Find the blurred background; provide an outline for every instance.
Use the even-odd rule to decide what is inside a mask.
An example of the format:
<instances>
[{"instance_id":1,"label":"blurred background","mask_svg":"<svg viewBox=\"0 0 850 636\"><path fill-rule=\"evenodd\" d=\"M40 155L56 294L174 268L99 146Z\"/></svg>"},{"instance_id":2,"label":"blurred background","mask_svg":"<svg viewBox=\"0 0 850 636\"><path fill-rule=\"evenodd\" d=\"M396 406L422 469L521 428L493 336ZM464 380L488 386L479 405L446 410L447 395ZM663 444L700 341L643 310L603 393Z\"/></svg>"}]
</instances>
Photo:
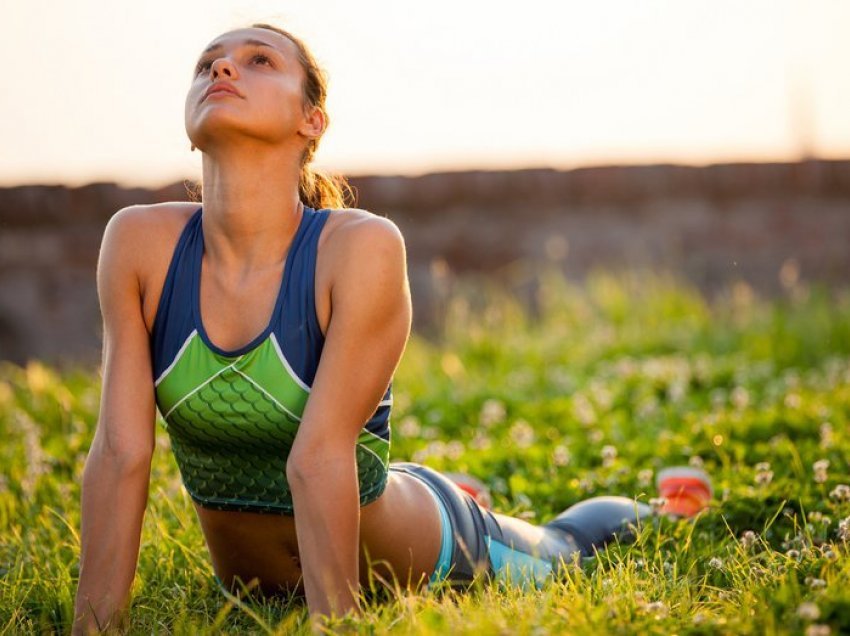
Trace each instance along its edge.
<instances>
[{"instance_id":1,"label":"blurred background","mask_svg":"<svg viewBox=\"0 0 850 636\"><path fill-rule=\"evenodd\" d=\"M429 3L306 1L206 1L115 3L95 0L61 3L39 0L7 6L0 30L0 50L7 72L0 108L0 360L96 363L100 356L100 322L94 271L103 228L110 215L126 205L189 199L190 185L201 176L199 153L191 153L183 124L184 100L199 52L220 33L256 22L275 23L304 39L328 73L330 125L317 154L316 167L348 176L358 195L356 205L395 220L407 239L415 328L424 335L438 328L456 281L483 278L504 285L533 309L538 273L553 268L578 282L594 271L663 270L692 283L709 297L734 287L738 293L772 296L815 283L830 289L846 286L850 269L850 39L850 4L841 0L643 1L480 3L435 0Z\"/></svg>"}]
</instances>

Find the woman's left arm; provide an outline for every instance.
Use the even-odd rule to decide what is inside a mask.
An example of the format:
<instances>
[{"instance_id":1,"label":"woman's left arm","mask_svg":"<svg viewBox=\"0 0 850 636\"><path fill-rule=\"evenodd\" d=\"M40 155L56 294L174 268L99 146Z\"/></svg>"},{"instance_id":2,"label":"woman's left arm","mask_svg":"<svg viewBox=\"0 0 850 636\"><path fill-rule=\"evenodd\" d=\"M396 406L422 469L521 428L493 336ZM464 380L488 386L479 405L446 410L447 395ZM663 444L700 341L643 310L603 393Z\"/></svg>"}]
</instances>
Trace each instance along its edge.
<instances>
[{"instance_id":1,"label":"woman's left arm","mask_svg":"<svg viewBox=\"0 0 850 636\"><path fill-rule=\"evenodd\" d=\"M360 508L355 448L358 435L384 395L409 337L412 313L403 237L393 222L380 216L348 221L334 231L332 252L331 315L321 356L311 391L287 464L287 476L292 493L298 545L308 607L311 615L342 615L351 610L357 610Z\"/></svg>"}]
</instances>

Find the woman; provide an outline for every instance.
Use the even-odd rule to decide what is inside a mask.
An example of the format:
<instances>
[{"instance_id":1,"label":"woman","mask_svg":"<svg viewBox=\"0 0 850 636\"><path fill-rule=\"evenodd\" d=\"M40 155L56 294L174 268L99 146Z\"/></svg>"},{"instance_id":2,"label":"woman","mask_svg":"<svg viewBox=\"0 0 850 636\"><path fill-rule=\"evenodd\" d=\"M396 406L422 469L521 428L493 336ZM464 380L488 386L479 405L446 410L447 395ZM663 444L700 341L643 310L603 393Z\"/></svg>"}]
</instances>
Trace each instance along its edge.
<instances>
[{"instance_id":1,"label":"woman","mask_svg":"<svg viewBox=\"0 0 850 636\"><path fill-rule=\"evenodd\" d=\"M543 581L560 561L588 555L652 511L626 497L601 497L581 502L541 528L488 510L443 475L416 463L388 463L393 376L410 332L411 310L403 239L393 222L360 209L343 209L342 192L334 182L311 171L308 165L327 126L325 77L299 39L270 25L255 24L218 36L200 57L186 102L185 125L192 144L203 152L203 206L185 202L129 207L118 212L106 227L98 267L98 288L104 322L103 391L98 426L86 464L83 484L81 569L76 601L75 632L122 622L135 570L154 445L155 406L163 414L183 481L194 502L218 580L227 585L256 578L263 592L293 591L305 594L311 617L356 611L358 585L367 582L369 562L375 572L412 587L448 578L453 584L466 585L477 571L499 579L521 572L526 580ZM705 478L697 474L695 485L704 487L692 510L683 508L689 494L667 503L666 513L693 514L710 496Z\"/></svg>"}]
</instances>

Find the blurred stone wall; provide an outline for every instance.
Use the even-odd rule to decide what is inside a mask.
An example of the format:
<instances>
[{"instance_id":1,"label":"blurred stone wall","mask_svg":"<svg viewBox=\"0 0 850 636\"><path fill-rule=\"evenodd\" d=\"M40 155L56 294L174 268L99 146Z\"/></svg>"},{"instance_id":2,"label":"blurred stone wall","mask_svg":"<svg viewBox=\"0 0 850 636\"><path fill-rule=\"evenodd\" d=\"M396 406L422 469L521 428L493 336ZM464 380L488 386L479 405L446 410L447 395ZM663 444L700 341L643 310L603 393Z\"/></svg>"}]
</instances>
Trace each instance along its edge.
<instances>
[{"instance_id":1,"label":"blurred stone wall","mask_svg":"<svg viewBox=\"0 0 850 636\"><path fill-rule=\"evenodd\" d=\"M357 195L357 206L394 219L406 237L414 311L414 329L426 330L439 320L446 280L470 272L485 273L520 287L541 263L556 264L571 278L579 280L594 268L620 269L642 267L672 270L710 294L731 281L744 280L761 293L769 296L781 290L781 276L845 286L850 280L850 161L809 161L795 163L727 164L698 167L667 165L594 167L565 171L543 169L438 173L417 177L383 176L351 177ZM58 186L25 186L0 189L0 358L21 362L33 357L54 362L97 362L100 348L100 318L95 285L95 268L102 231L110 215L127 205L189 199L186 185L179 182L158 190L121 187L111 183L96 183L77 188Z\"/></svg>"}]
</instances>

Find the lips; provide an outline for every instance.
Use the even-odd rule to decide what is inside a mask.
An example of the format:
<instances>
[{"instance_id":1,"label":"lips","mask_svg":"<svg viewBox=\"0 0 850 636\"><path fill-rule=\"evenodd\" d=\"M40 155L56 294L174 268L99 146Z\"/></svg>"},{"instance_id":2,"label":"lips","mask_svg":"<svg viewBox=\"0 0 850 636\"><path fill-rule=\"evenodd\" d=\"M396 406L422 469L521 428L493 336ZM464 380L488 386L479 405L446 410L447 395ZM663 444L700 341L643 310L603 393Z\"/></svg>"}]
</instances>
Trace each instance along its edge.
<instances>
[{"instance_id":1,"label":"lips","mask_svg":"<svg viewBox=\"0 0 850 636\"><path fill-rule=\"evenodd\" d=\"M222 92L226 92L238 96L240 96L237 90L230 84L226 82L218 82L211 85L207 90L204 95L203 99L205 99L212 94Z\"/></svg>"}]
</instances>

